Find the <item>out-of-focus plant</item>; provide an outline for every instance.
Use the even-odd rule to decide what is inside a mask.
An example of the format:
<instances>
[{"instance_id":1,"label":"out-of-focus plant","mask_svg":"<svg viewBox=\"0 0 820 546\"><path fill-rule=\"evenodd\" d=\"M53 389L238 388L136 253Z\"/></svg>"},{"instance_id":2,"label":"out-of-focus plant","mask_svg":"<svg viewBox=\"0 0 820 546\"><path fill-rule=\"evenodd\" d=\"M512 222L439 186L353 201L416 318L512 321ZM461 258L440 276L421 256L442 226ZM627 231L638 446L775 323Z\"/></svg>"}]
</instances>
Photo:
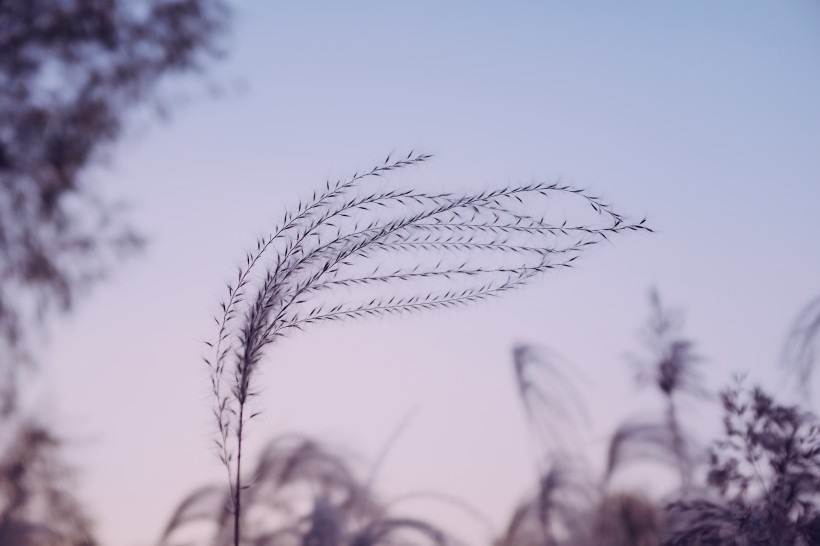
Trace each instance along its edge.
<instances>
[{"instance_id":1,"label":"out-of-focus plant","mask_svg":"<svg viewBox=\"0 0 820 546\"><path fill-rule=\"evenodd\" d=\"M72 494L71 469L61 462L59 455L60 440L46 428L32 422L25 422L14 428L12 438L3 438L4 449L0 454L0 546L91 546L95 544L88 519L80 505Z\"/></svg>"},{"instance_id":2,"label":"out-of-focus plant","mask_svg":"<svg viewBox=\"0 0 820 546\"><path fill-rule=\"evenodd\" d=\"M78 295L106 272L117 257L138 247L140 239L124 222L123 211L89 180L88 168L98 162L123 131L126 113L154 98L158 85L173 75L199 69L208 58L218 54L227 14L223 0L3 0L0 10L0 182L0 403L3 414L13 411L19 366L29 358L30 329L52 311L69 309Z\"/></svg>"},{"instance_id":3,"label":"out-of-focus plant","mask_svg":"<svg viewBox=\"0 0 820 546\"><path fill-rule=\"evenodd\" d=\"M574 448L578 441L577 431L584 429L589 423L589 414L580 389L578 389L556 355L544 349L532 345L520 344L513 349L514 376L519 398L522 403L529 429L538 446L539 465L568 454L568 448Z\"/></svg>"},{"instance_id":4,"label":"out-of-focus plant","mask_svg":"<svg viewBox=\"0 0 820 546\"><path fill-rule=\"evenodd\" d=\"M378 500L369 482L356 474L346 460L316 441L295 435L278 437L263 451L252 473L253 481L243 496L242 522L243 530L242 543L255 546L368 546L402 544L418 544L441 546L454 544L453 539L435 526L422 520L395 515L389 503ZM178 544L181 537L194 537L202 544L220 546L232 542L234 533L233 494L229 486L202 487L184 499L170 519L158 546Z\"/></svg>"},{"instance_id":5,"label":"out-of-focus plant","mask_svg":"<svg viewBox=\"0 0 820 546\"><path fill-rule=\"evenodd\" d=\"M281 224L267 237L260 239L229 287L219 316L215 317L218 333L209 345L213 353L205 359L210 371L218 432L217 445L232 490L234 519L234 546L241 545L242 499L251 485L243 483L242 458L245 427L258 412L248 409L248 401L255 395L254 380L268 346L282 336L318 323L449 308L479 301L524 285L545 271L568 268L588 247L619 233L650 230L643 222L631 223L596 196L557 182L538 182L456 195L387 188L381 178L393 171L426 162L431 156L412 153L395 160L388 157L381 165L332 184L285 214ZM547 201L553 206L546 210L537 206ZM566 215L573 214L576 223L570 223Z\"/></svg>"},{"instance_id":6,"label":"out-of-focus plant","mask_svg":"<svg viewBox=\"0 0 820 546\"><path fill-rule=\"evenodd\" d=\"M585 473L561 473L561 460L556 454L569 452L575 462L583 458L572 445L556 446L555 420L577 422L567 408L582 405L578 392L554 366L532 366L532 349L516 348L514 361L518 387L532 427L546 427L533 433L541 444L547 437L553 446L552 465L543 473L537 492L514 512L508 531L499 543L503 546L559 545L564 546L749 546L753 545L802 546L820 544L820 425L815 416L795 406L781 405L759 388L745 390L741 384L723 391L720 397L724 414L724 437L715 442L711 450L700 457L693 441L682 435L674 401L683 393L694 394L699 402L708 400L695 366L698 361L691 342L679 336L680 314L664 308L654 292L647 339L654 355L642 367L641 382L653 382L664 397L667 407L663 421L629 420L615 430L610 443L604 480L597 487ZM612 492L609 478L624 462L648 461L667 463L681 471L681 486L660 501L649 499L638 493ZM815 339L813 306L809 306L798 319L797 337L790 340L805 357ZM697 486L695 470L704 459L706 486ZM539 382L549 384L549 390L536 388L535 369L543 372Z\"/></svg>"},{"instance_id":7,"label":"out-of-focus plant","mask_svg":"<svg viewBox=\"0 0 820 546\"><path fill-rule=\"evenodd\" d=\"M602 546L657 546L660 542L662 536L664 519L662 511L657 503L638 493L622 493L606 494L600 502L593 513L595 525L591 530L591 536L581 543L576 541L575 544Z\"/></svg>"},{"instance_id":8,"label":"out-of-focus plant","mask_svg":"<svg viewBox=\"0 0 820 546\"><path fill-rule=\"evenodd\" d=\"M682 488L686 489L690 485L694 466L703 459L697 452L693 441L683 430L677 408L677 398L686 394L701 397L706 395L697 366L699 358L694 351L693 343L680 335L681 320L679 311L668 309L662 305L660 298L654 290L650 296L651 311L644 337L652 355L641 360L638 378L640 384L652 383L664 398L666 406L664 420L629 419L616 429L610 438L604 481L608 482L618 469L632 462L651 460L675 467L680 472ZM588 422L588 414L581 391L573 383L555 359L548 357L544 351L528 345L515 347L513 358L516 383L530 429L540 448L543 460L558 459L567 455L577 456L576 449L578 438L568 438L565 431L576 432Z\"/></svg>"},{"instance_id":9,"label":"out-of-focus plant","mask_svg":"<svg viewBox=\"0 0 820 546\"><path fill-rule=\"evenodd\" d=\"M125 222L124 213L91 179L89 168L100 163L127 125L127 113L159 99L158 86L173 75L199 70L207 60L219 54L219 44L226 28L226 6L221 0L1 0L0 5L0 239L0 543L4 546L77 546L94 544L87 519L70 492L68 468L59 461L60 442L44 423L34 424L20 400L26 389L19 372L34 360L32 349L43 340L44 321L56 311L68 311L78 297L104 275L118 258L140 247L141 239Z\"/></svg>"},{"instance_id":10,"label":"out-of-focus plant","mask_svg":"<svg viewBox=\"0 0 820 546\"><path fill-rule=\"evenodd\" d=\"M781 363L788 372L796 377L798 386L803 395L807 398L811 391L811 385L814 369L820 359L820 297L817 297L806 305L798 315L792 326L786 341L781 359Z\"/></svg>"},{"instance_id":11,"label":"out-of-focus plant","mask_svg":"<svg viewBox=\"0 0 820 546\"><path fill-rule=\"evenodd\" d=\"M815 416L796 407L780 405L758 387L746 391L740 384L721 393L721 400L724 412L724 437L716 442L712 450L708 478L711 495L701 498L685 499L670 506L671 537L664 544L686 546L750 545L763 544L775 546L806 546L820 544L820 424Z\"/></svg>"},{"instance_id":12,"label":"out-of-focus plant","mask_svg":"<svg viewBox=\"0 0 820 546\"><path fill-rule=\"evenodd\" d=\"M562 545L568 538L586 534L589 526L589 507L595 504L600 492L589 476L588 469L582 468L578 461L582 459L577 451L580 438L577 432L588 424L588 415L582 394L562 367L558 358L547 350L530 345L521 344L514 348L513 357L515 382L527 422L538 451L536 465L539 479L534 490L515 510L504 534L497 542L501 546Z\"/></svg>"},{"instance_id":13,"label":"out-of-focus plant","mask_svg":"<svg viewBox=\"0 0 820 546\"><path fill-rule=\"evenodd\" d=\"M663 307L657 294L651 294L651 311L646 340L652 351L651 359L643 363L640 378L642 383L651 377L668 403L664 421L629 420L617 428L611 437L603 480L597 480L584 462L579 431L589 420L582 393L556 359L532 346L522 345L515 348L513 355L516 384L532 434L541 451L538 467L539 477L537 489L514 512L505 534L499 541L500 546L529 546L550 545L573 546L657 546L661 540L664 520L661 505L638 493L611 491L609 481L616 470L628 463L648 460L668 464L678 469L689 468L685 457L672 398L682 392L702 392L695 370L692 344L679 336L679 315Z\"/></svg>"},{"instance_id":14,"label":"out-of-focus plant","mask_svg":"<svg viewBox=\"0 0 820 546\"><path fill-rule=\"evenodd\" d=\"M608 480L617 469L625 463L639 459L650 459L669 464L677 468L680 474L681 485L684 492L691 486L695 464L701 459L694 451L695 447L691 438L685 431L678 411L678 398L684 395L707 396L698 367L701 358L695 353L693 342L681 336L682 314L680 310L668 308L663 305L658 292L653 290L650 295L651 310L649 320L643 336L650 355L639 360L638 381L643 384L649 383L655 386L664 399L666 407L664 421L628 420L616 430L610 443L606 475Z\"/></svg>"},{"instance_id":15,"label":"out-of-focus plant","mask_svg":"<svg viewBox=\"0 0 820 546\"><path fill-rule=\"evenodd\" d=\"M591 520L589 511L599 496L598 491L577 465L574 466L564 459L554 458L550 462L550 466L541 474L534 492L515 509L504 534L497 542L498 546L557 546L566 544L580 536L587 536Z\"/></svg>"}]
</instances>

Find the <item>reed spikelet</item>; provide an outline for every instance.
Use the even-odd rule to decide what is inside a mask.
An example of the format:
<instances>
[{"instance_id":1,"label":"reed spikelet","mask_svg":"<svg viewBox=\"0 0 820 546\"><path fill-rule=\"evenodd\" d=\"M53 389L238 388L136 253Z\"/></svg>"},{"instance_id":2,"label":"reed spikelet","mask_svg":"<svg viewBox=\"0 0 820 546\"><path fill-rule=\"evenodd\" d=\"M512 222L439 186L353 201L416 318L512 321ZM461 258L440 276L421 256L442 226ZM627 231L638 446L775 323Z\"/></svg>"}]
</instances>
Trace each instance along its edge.
<instances>
[{"instance_id":1,"label":"reed spikelet","mask_svg":"<svg viewBox=\"0 0 820 546\"><path fill-rule=\"evenodd\" d=\"M244 427L258 414L248 411L248 400L256 394L252 383L267 347L281 337L314 324L383 315L394 315L460 306L498 295L526 284L543 272L570 268L584 251L612 235L634 231L651 231L643 220L632 224L601 199L583 190L556 182L537 182L457 195L385 187L380 179L391 172L427 162L432 156L412 153L394 160L389 156L379 166L327 185L284 217L281 223L269 236L259 239L238 270L215 319L218 333L205 360L209 368L218 434L216 441L220 457L228 472L235 516L234 545L240 545L241 462ZM531 212L536 205L555 201L552 218ZM557 215L572 212L581 218L587 210L586 220L573 224Z\"/></svg>"}]
</instances>

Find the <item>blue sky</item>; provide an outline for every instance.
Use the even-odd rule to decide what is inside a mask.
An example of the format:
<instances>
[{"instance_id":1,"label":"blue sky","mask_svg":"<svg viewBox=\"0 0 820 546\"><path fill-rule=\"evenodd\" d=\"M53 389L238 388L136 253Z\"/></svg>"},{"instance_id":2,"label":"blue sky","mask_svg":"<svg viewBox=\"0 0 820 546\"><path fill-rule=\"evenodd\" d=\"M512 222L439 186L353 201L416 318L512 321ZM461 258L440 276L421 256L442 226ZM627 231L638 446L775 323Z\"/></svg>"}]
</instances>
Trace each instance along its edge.
<instances>
[{"instance_id":1,"label":"blue sky","mask_svg":"<svg viewBox=\"0 0 820 546\"><path fill-rule=\"evenodd\" d=\"M415 416L382 470L381 485L389 496L429 488L464 497L489 516L498 529L533 481L532 448L513 387L510 348L521 340L551 346L589 380L589 402L595 425L586 445L595 462L608 429L621 418L659 402L635 389L626 354L640 349L636 335L647 317L647 291L657 285L665 299L686 309L688 334L699 343L711 387L723 386L733 372L744 371L775 390L780 388L775 361L792 317L820 289L817 232L820 197L820 4L808 0L789 2L348 2L247 2L237 6L228 57L207 79L222 89L220 98L209 97L201 80L170 89L177 106L169 123L154 123L129 135L94 175L113 194L133 204L132 216L152 240L145 254L123 266L51 334L39 403L76 441L72 452L82 464L82 495L96 515L103 542L116 546L151 544L177 500L191 488L224 476L209 446L212 437L206 372L199 358L222 287L256 236L271 229L283 212L330 178L343 176L382 160L388 152L420 149L437 155L433 163L395 177L395 184L450 191L555 177L600 193L632 217L648 216L657 234L624 237L594 250L576 271L550 275L508 298L442 314L321 327L287 340L273 351L262 378L264 417L252 434L252 452L276 434L295 430L320 435L355 452L363 462L374 457L395 426L412 410ZM484 541L483 529L457 512L418 501L406 509L431 514L469 540Z\"/></svg>"}]
</instances>

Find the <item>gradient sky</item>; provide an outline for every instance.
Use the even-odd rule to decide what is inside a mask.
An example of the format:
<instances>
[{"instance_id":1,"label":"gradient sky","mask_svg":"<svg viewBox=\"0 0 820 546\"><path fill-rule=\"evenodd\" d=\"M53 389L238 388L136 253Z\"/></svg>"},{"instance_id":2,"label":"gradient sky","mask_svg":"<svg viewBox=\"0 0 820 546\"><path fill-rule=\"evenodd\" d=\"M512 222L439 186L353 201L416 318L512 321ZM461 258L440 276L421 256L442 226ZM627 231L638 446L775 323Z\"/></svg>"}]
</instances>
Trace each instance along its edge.
<instances>
[{"instance_id":1,"label":"gradient sky","mask_svg":"<svg viewBox=\"0 0 820 546\"><path fill-rule=\"evenodd\" d=\"M421 150L436 154L435 162L395 177L396 185L452 190L558 177L603 195L632 217L648 216L657 234L622 237L595 249L575 270L552 275L506 298L444 313L325 326L292 337L271 351L261 381L264 417L251 432L251 453L278 433L297 431L318 436L353 453L363 465L374 458L399 421L417 410L383 467L378 484L388 497L423 489L461 496L489 516L499 533L515 505L534 482L533 449L514 390L511 369L511 346L524 340L553 348L583 375L594 424L587 443L592 461L599 465L606 431L626 415L658 407L659 399L636 390L626 354L640 351L637 335L646 318L648 290L656 285L667 301L686 308L686 332L698 342L710 386L718 388L739 370L782 392L775 365L784 335L799 308L818 292L820 199L820 4L812 0L784 2L739 0L722 2L243 2L238 6L227 60L208 78L224 90L220 98L208 97L201 82L188 83L170 122L141 125L114 150L110 164L94 173L108 192L133 204L132 218L152 240L145 254L125 264L69 317L56 324L44 354L43 384L31 400L73 440L69 453L80 466L80 492L96 518L103 543L113 546L142 546L155 540L176 502L192 488L224 478L210 445L213 434L206 369L199 359L223 286L256 236L270 230L284 212L325 182L373 165L391 151ZM417 500L406 511L430 515L475 544L488 539L484 528L452 509ZM704 436L718 428L713 420L704 423Z\"/></svg>"}]
</instances>

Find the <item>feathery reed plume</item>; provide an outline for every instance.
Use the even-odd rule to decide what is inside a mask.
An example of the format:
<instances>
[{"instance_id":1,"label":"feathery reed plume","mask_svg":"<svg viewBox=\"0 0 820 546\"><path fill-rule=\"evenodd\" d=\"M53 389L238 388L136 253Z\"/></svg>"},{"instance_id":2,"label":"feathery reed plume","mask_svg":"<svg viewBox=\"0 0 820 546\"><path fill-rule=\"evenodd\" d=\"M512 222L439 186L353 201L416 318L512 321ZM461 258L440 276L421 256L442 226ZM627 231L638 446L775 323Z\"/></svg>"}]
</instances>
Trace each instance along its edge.
<instances>
[{"instance_id":1,"label":"feathery reed plume","mask_svg":"<svg viewBox=\"0 0 820 546\"><path fill-rule=\"evenodd\" d=\"M694 344L680 335L682 320L681 311L663 306L658 291L654 290L650 294L651 311L645 334L645 342L652 355L647 361L639 362L639 383L650 382L656 386L665 400L666 412L664 425L657 426L650 423L628 423L621 427L613 438L610 450L608 475L613 472L617 463L626 459L627 444L638 443L636 453L645 456L653 453L663 459L663 455L673 455L677 461L683 493L691 486L696 455L692 450L693 446L684 430L679 416L677 400L680 395L687 394L703 397L709 396L697 367L701 359L694 350ZM665 426L668 432L662 432L659 426Z\"/></svg>"},{"instance_id":2,"label":"feathery reed plume","mask_svg":"<svg viewBox=\"0 0 820 546\"><path fill-rule=\"evenodd\" d=\"M454 307L493 297L526 284L540 273L572 267L584 250L610 236L630 231L652 231L643 222L631 223L594 194L556 182L535 182L458 195L389 188L375 182L388 173L427 162L431 155L411 153L398 159L387 158L382 164L344 180L325 184L325 189L285 214L281 224L268 237L260 239L229 287L216 320L218 331L206 361L210 369L218 433L217 446L232 490L234 519L234 545L239 546L242 491L241 459L245 425L256 415L246 406L255 393L252 383L267 347L282 336L314 324L383 315L393 315ZM563 210L553 210L554 219L526 210L540 199L571 206L579 204L593 216L577 223L557 219Z\"/></svg>"},{"instance_id":3,"label":"feathery reed plume","mask_svg":"<svg viewBox=\"0 0 820 546\"><path fill-rule=\"evenodd\" d=\"M639 383L652 382L670 401L673 396L686 393L698 396L707 396L708 392L703 388L703 379L697 367L701 359L694 350L694 343L680 336L683 320L681 310L664 306L657 290L651 290L650 295L650 316L644 332L644 341L652 355L647 362L638 363L640 368L638 377Z\"/></svg>"},{"instance_id":4,"label":"feathery reed plume","mask_svg":"<svg viewBox=\"0 0 820 546\"><path fill-rule=\"evenodd\" d=\"M546 461L560 451L566 449L567 442L565 438L567 430L576 431L583 425L589 425L589 415L582 395L564 371L556 364L554 355L535 346L522 344L515 347L513 351L514 374L519 397L522 403L531 434L538 444L542 461ZM545 474L542 468L539 473Z\"/></svg>"}]
</instances>

